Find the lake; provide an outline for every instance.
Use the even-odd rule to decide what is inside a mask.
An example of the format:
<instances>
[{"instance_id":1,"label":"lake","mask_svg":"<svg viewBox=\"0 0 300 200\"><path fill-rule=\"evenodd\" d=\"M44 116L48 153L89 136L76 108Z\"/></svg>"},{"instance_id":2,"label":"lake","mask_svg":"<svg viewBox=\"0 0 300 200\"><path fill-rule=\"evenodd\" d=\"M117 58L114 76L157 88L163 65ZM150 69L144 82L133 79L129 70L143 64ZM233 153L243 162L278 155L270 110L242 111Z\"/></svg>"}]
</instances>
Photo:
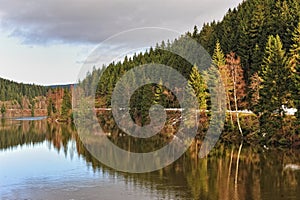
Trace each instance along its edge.
<instances>
[{"instance_id":1,"label":"lake","mask_svg":"<svg viewBox=\"0 0 300 200\"><path fill-rule=\"evenodd\" d=\"M160 170L149 173L133 174L119 172L109 168L99 162L89 153L81 142L73 126L51 123L42 118L38 120L1 120L0 125L0 199L80 199L202 199L209 200L222 199L235 200L252 199L300 199L300 150L257 148L242 146L240 156L238 157L239 145L217 145L205 159L199 159L189 151L182 156L174 163ZM116 143L126 143L128 138L119 136Z\"/></svg>"}]
</instances>

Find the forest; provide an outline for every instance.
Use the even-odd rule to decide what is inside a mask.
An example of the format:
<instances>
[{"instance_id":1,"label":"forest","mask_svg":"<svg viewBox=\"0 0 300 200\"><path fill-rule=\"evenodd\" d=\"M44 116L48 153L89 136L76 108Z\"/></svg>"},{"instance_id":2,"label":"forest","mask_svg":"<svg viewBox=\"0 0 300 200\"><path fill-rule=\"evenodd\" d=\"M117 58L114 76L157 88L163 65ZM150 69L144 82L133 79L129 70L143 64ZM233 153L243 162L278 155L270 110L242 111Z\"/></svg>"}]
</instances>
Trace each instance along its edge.
<instances>
[{"instance_id":1,"label":"forest","mask_svg":"<svg viewBox=\"0 0 300 200\"><path fill-rule=\"evenodd\" d=\"M162 41L144 52L136 53L132 56L126 56L123 61L111 63L99 69L95 67L79 84L84 88L87 96L93 93L89 88L97 88L95 98L96 108L111 108L111 99L113 91L119 79L128 71L138 65L157 63L169 66L181 73L188 81L190 89L194 91L199 104L199 109L209 120L211 107L211 98L205 78L209 74L201 74L195 65L192 65L183 58L167 50L179 44L185 37L189 37L199 42L211 56L213 66L217 67L225 89L227 114L225 128L225 132L237 132L231 135L245 137L263 137L263 140L285 144L291 144L300 141L298 137L300 126L300 2L296 0L245 0L235 8L229 10L221 21L205 23L200 31L196 25L193 31L187 32L173 41ZM0 79L0 102L17 101L21 108L23 97L27 97L31 108L35 108L33 99L40 101L35 97L42 96L46 97L46 104L42 108L47 110L48 115L63 119L71 118L71 93L68 89L15 83L4 79ZM167 88L168 83L161 81L160 84L147 84L135 91L130 100L131 115L137 124L142 125L149 123L149 108L154 104L159 104L167 108L181 108L175 94ZM147 79L148 74L142 74L138 77L133 77L128 83L133 84L139 79ZM299 111L292 116L287 114L285 108L295 108ZM1 111L3 115L6 111L6 104L2 103ZM253 112L246 114L239 114L239 110L248 110ZM125 93L128 86L124 85ZM187 88L177 88L182 91ZM226 133L222 137L227 138Z\"/></svg>"},{"instance_id":2,"label":"forest","mask_svg":"<svg viewBox=\"0 0 300 200\"><path fill-rule=\"evenodd\" d=\"M0 79L0 101L4 101L15 100L21 101L21 98L25 96L26 96L31 99L38 96L45 96L47 92L48 88L47 87L33 84L29 84L17 83L16 82L1 78Z\"/></svg>"},{"instance_id":3,"label":"forest","mask_svg":"<svg viewBox=\"0 0 300 200\"><path fill-rule=\"evenodd\" d=\"M300 114L300 6L299 0L248 0L243 2L235 8L229 10L221 21L217 22L205 23L200 31L196 25L192 32L188 32L173 41L164 41L142 53L137 53L130 57L126 56L122 62L114 62L99 69L94 68L92 72L87 74L87 78L80 82L87 93L93 92L87 88L97 88L95 97L96 107L101 108L111 107L111 96L118 80L128 71L136 66L145 64L158 63L172 67L178 71L189 81L189 85L194 91L199 102L199 111L210 110L210 96L205 79L206 74L202 74L197 70L197 66L193 66L184 59L168 51L171 47L175 46L186 37L190 37L197 41L208 51L212 58L212 62L218 69L224 85L227 105L227 119L224 131L236 132L243 136L254 136L264 137L264 141L279 142L284 144L298 141ZM130 100L131 115L137 124L143 125L149 123L148 112L151 105L158 104L162 105L166 108L179 108L177 97L166 87L167 83L145 85L136 91ZM292 116L287 114L285 108L295 108L299 111ZM138 77L134 77L129 81L132 85L140 78L147 79L147 73ZM237 110L251 110L253 114L238 114Z\"/></svg>"},{"instance_id":4,"label":"forest","mask_svg":"<svg viewBox=\"0 0 300 200\"><path fill-rule=\"evenodd\" d=\"M40 85L19 83L6 79L0 78L0 110L1 114L0 117L8 118L13 117L46 116L53 119L58 119L62 121L70 121L71 117L71 107L72 109L71 100L71 85L60 85L44 86Z\"/></svg>"}]
</instances>

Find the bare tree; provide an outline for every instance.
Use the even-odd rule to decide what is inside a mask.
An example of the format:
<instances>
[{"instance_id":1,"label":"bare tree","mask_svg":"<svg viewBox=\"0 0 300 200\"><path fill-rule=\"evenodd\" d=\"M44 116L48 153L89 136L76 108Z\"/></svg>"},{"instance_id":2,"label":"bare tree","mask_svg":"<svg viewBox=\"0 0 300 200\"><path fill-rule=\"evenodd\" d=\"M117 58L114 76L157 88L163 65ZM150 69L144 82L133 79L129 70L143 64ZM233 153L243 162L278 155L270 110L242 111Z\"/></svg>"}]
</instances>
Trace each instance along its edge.
<instances>
[{"instance_id":1,"label":"bare tree","mask_svg":"<svg viewBox=\"0 0 300 200\"><path fill-rule=\"evenodd\" d=\"M236 118L239 130L239 131L243 137L243 132L240 123L238 110L244 106L243 104L244 104L243 100L245 96L245 86L244 73L242 67L241 69L241 64L240 57L236 56L236 54L232 52L226 56L226 65L230 72L230 78L233 84L233 100L236 114Z\"/></svg>"}]
</instances>

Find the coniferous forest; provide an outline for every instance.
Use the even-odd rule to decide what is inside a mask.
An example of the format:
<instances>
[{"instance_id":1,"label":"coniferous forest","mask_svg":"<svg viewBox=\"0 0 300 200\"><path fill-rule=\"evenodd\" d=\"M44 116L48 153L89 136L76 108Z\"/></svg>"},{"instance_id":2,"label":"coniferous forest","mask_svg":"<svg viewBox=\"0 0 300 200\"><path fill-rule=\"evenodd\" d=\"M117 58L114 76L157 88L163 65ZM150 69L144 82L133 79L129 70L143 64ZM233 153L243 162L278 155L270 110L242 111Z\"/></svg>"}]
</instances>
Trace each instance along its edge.
<instances>
[{"instance_id":1,"label":"coniferous forest","mask_svg":"<svg viewBox=\"0 0 300 200\"><path fill-rule=\"evenodd\" d=\"M4 26L5 32L0 35L0 40L6 48L0 48L4 64L11 64L0 73L13 73L19 62L26 61L24 68L29 74L22 74L24 79L38 77L30 85L0 78L0 199L182 199L256 199L300 199L300 0L239 0L240 4L228 10L219 21L191 24L201 17L206 17L235 2L234 0L200 1L191 2L129 1L120 2L78 1L63 7L54 1L36 2L7 1L0 6L0 28ZM149 25L156 21L168 27L190 25L189 29L177 34L173 30L156 27L139 28L121 32L126 27ZM81 62L80 79L71 84L37 85L38 81L48 82L53 81L65 82L71 79ZM115 31L119 33L98 44L94 42ZM81 63L83 53L90 53L86 59Z\"/></svg>"},{"instance_id":2,"label":"coniferous forest","mask_svg":"<svg viewBox=\"0 0 300 200\"><path fill-rule=\"evenodd\" d=\"M3 101L16 100L20 101L22 97L26 96L31 99L37 96L45 96L47 92L47 87L42 86L38 85L30 84L17 83L12 81L0 78L0 101Z\"/></svg>"},{"instance_id":3,"label":"coniferous forest","mask_svg":"<svg viewBox=\"0 0 300 200\"><path fill-rule=\"evenodd\" d=\"M152 63L160 63L174 68L185 77L196 95L199 103L199 110L204 112L211 109L210 95L204 80L205 74L200 73L197 68L179 56L173 54L167 50L177 44L186 36L191 37L202 45L212 57L212 63L217 67L225 89L227 113L225 132L229 132L233 135L249 136L249 140L258 138L268 142L283 144L291 144L299 141L300 118L300 0L246 0L235 8L229 10L221 21L205 23L200 30L196 25L193 31L188 32L173 41L163 41L142 53L137 53L130 57L125 57L123 61L111 63L99 69L94 68L92 72L88 73L85 79L80 81L87 93L92 92L87 88L97 88L95 99L97 109L111 107L111 96L117 82L125 73L136 66ZM139 124L147 124L148 111L152 104L159 104L167 108L180 108L179 103L175 95L166 87L165 82L160 84L148 84L138 89L133 95L130 100L132 118ZM49 88L34 85L16 84L1 79L0 101L16 100L23 96L32 98L36 96L47 96L48 115L55 113L57 109L52 105L53 100L46 94ZM70 116L70 93L67 97L60 97L61 101L65 102L62 111L66 115ZM299 111L292 115L287 115L285 108L295 108ZM239 113L235 111L250 110L251 114ZM147 78L147 73L137 78ZM135 77L129 81L134 85ZM209 113L204 115L209 119ZM223 138L229 136L224 133Z\"/></svg>"},{"instance_id":4,"label":"coniferous forest","mask_svg":"<svg viewBox=\"0 0 300 200\"><path fill-rule=\"evenodd\" d=\"M139 65L154 63L158 63L173 67L189 80L189 84L198 98L200 110L210 109L210 95L203 78L206 74L200 74L197 69L182 58L167 51L171 47L179 43L182 38L187 36L196 40L208 51L212 58L212 63L217 66L225 88L228 112L225 130L240 133L247 136L263 136L266 141L287 143L286 139L296 141L299 133L300 111L300 8L300 2L296 0L248 0L243 2L236 8L229 10L221 21L217 22L205 23L200 31L196 25L192 32L188 32L173 41L163 41L145 52L135 54L131 57L125 57L122 62L114 62L100 69L94 69L81 83L87 87L88 85L97 86L96 97L96 107L106 108L111 106L111 96L114 88L119 79L129 70ZM167 108L179 108L178 102L174 94L167 89L164 83L145 85L136 91L130 100L132 118L141 124L147 124L147 118L150 105L158 103ZM299 111L291 115L287 113L286 108L295 108ZM237 110L251 110L252 114L238 114ZM141 75L140 77L147 79L147 75ZM134 84L135 78L129 81ZM101 81L97 80L101 76Z\"/></svg>"},{"instance_id":5,"label":"coniferous forest","mask_svg":"<svg viewBox=\"0 0 300 200\"><path fill-rule=\"evenodd\" d=\"M47 116L61 120L68 121L68 118L71 119L71 102L70 85L62 85L46 86L31 84L27 84L19 83L5 79L0 78L0 109L1 113L0 117L6 117L39 116Z\"/></svg>"}]
</instances>

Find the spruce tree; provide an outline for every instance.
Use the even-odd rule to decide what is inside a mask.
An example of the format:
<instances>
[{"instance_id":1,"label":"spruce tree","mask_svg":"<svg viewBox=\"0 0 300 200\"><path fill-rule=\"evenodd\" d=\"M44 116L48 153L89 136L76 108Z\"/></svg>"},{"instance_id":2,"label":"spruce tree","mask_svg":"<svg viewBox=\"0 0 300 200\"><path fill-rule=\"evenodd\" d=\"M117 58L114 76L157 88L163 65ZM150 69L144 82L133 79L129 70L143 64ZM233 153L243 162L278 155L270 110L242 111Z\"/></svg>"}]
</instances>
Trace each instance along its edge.
<instances>
[{"instance_id":1,"label":"spruce tree","mask_svg":"<svg viewBox=\"0 0 300 200\"><path fill-rule=\"evenodd\" d=\"M154 104L160 104L161 106L162 102L161 101L162 97L163 87L163 83L161 79L160 78L159 84L155 85L154 88Z\"/></svg>"},{"instance_id":2,"label":"spruce tree","mask_svg":"<svg viewBox=\"0 0 300 200\"><path fill-rule=\"evenodd\" d=\"M285 114L282 106L287 104L287 99L288 91L286 87L286 82L287 84L289 76L288 70L286 64L285 52L280 38L278 35L275 37L271 35L268 40L265 51L265 56L263 61L262 68L259 72L260 77L262 82L259 92L260 99L259 100L259 105L260 121L262 125L269 124L264 128L268 129L273 128L282 128L282 115ZM269 123L273 123L272 125Z\"/></svg>"},{"instance_id":3,"label":"spruce tree","mask_svg":"<svg viewBox=\"0 0 300 200\"><path fill-rule=\"evenodd\" d=\"M263 53L260 48L258 44L256 44L253 50L252 60L251 69L250 75L251 75L250 77L254 74L259 71L262 64L263 54Z\"/></svg>"},{"instance_id":4,"label":"spruce tree","mask_svg":"<svg viewBox=\"0 0 300 200\"><path fill-rule=\"evenodd\" d=\"M53 101L51 97L48 102L47 109L47 115L50 116L52 115L53 111Z\"/></svg>"},{"instance_id":5,"label":"spruce tree","mask_svg":"<svg viewBox=\"0 0 300 200\"><path fill-rule=\"evenodd\" d=\"M31 107L31 116L34 117L35 115L35 102L36 101L32 100Z\"/></svg>"},{"instance_id":6,"label":"spruce tree","mask_svg":"<svg viewBox=\"0 0 300 200\"><path fill-rule=\"evenodd\" d=\"M201 110L205 110L207 107L206 100L207 96L206 89L207 88L203 78L200 74L198 70L197 66L193 66L192 71L190 75L190 79L188 80L188 84L191 86L194 91L198 101L200 111Z\"/></svg>"},{"instance_id":7,"label":"spruce tree","mask_svg":"<svg viewBox=\"0 0 300 200\"><path fill-rule=\"evenodd\" d=\"M66 89L65 88L64 92L61 108L61 116L65 119L69 118L70 116L70 112L72 108L71 97L70 92Z\"/></svg>"},{"instance_id":8,"label":"spruce tree","mask_svg":"<svg viewBox=\"0 0 300 200\"><path fill-rule=\"evenodd\" d=\"M3 117L5 113L6 112L6 108L3 102L1 109L1 113Z\"/></svg>"},{"instance_id":9,"label":"spruce tree","mask_svg":"<svg viewBox=\"0 0 300 200\"><path fill-rule=\"evenodd\" d=\"M291 88L293 100L296 108L297 109L296 116L299 122L300 120L300 21L298 25L298 26L294 31L292 40L293 42L293 44L290 49L289 56L289 62L288 60L289 69L291 70L292 74L292 76L293 84L291 84Z\"/></svg>"},{"instance_id":10,"label":"spruce tree","mask_svg":"<svg viewBox=\"0 0 300 200\"><path fill-rule=\"evenodd\" d=\"M212 61L214 65L218 67L221 66L225 65L225 57L223 52L221 48L221 46L219 41L219 39L216 43L214 51L212 58Z\"/></svg>"}]
</instances>

